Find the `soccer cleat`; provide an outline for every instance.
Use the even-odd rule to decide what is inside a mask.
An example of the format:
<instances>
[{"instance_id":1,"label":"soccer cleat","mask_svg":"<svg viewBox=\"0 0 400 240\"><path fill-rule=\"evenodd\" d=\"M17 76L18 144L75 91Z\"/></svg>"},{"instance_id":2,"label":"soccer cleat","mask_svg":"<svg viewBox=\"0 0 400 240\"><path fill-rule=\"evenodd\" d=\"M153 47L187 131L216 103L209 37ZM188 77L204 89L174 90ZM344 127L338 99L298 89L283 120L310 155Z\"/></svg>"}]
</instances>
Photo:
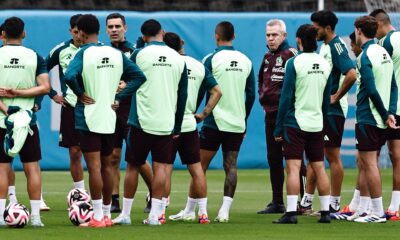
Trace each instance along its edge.
<instances>
[{"instance_id":1,"label":"soccer cleat","mask_svg":"<svg viewBox=\"0 0 400 240\"><path fill-rule=\"evenodd\" d=\"M143 224L153 226L162 225L158 219L157 220L153 219L146 218L148 219L143 220L142 224L143 222Z\"/></svg>"},{"instance_id":2,"label":"soccer cleat","mask_svg":"<svg viewBox=\"0 0 400 240\"><path fill-rule=\"evenodd\" d=\"M283 214L281 218L278 219L273 221L272 223L277 224L296 224L298 223L297 218L297 213L293 211L294 212L287 212Z\"/></svg>"},{"instance_id":3,"label":"soccer cleat","mask_svg":"<svg viewBox=\"0 0 400 240\"><path fill-rule=\"evenodd\" d=\"M321 211L320 213L321 215L320 220L319 218L318 223L331 223L331 221L330 212L328 211Z\"/></svg>"},{"instance_id":4,"label":"soccer cleat","mask_svg":"<svg viewBox=\"0 0 400 240\"><path fill-rule=\"evenodd\" d=\"M285 207L283 203L278 203L272 202L268 204L265 209L258 211L257 214L267 214L284 213L286 211Z\"/></svg>"},{"instance_id":5,"label":"soccer cleat","mask_svg":"<svg viewBox=\"0 0 400 240\"><path fill-rule=\"evenodd\" d=\"M331 219L340 220L347 220L348 217L354 214L354 211L351 211L350 207L348 206L350 205L346 205L342 210L337 213L332 213L330 214L331 218Z\"/></svg>"},{"instance_id":6,"label":"soccer cleat","mask_svg":"<svg viewBox=\"0 0 400 240\"><path fill-rule=\"evenodd\" d=\"M392 212L391 213L388 209L385 213L386 215L386 219L392 221L398 221L400 220L399 216L399 212L398 211Z\"/></svg>"},{"instance_id":7,"label":"soccer cleat","mask_svg":"<svg viewBox=\"0 0 400 240\"><path fill-rule=\"evenodd\" d=\"M215 219L214 221L216 222L223 223L228 223L229 221L229 216L225 217L224 216L220 216L218 215Z\"/></svg>"},{"instance_id":8,"label":"soccer cleat","mask_svg":"<svg viewBox=\"0 0 400 240\"><path fill-rule=\"evenodd\" d=\"M106 226L107 227L112 227L113 223L110 218L111 217L105 216L104 215L104 219L103 219Z\"/></svg>"},{"instance_id":9,"label":"soccer cleat","mask_svg":"<svg viewBox=\"0 0 400 240\"><path fill-rule=\"evenodd\" d=\"M146 202L146 207L144 209L144 213L150 213L151 209L151 200L150 193L147 193L146 200L145 198Z\"/></svg>"},{"instance_id":10,"label":"soccer cleat","mask_svg":"<svg viewBox=\"0 0 400 240\"><path fill-rule=\"evenodd\" d=\"M90 221L86 223L81 224L78 226L83 227L100 228L105 228L106 226L105 221L104 223L104 219L103 219L99 221L95 219L94 218L93 216Z\"/></svg>"},{"instance_id":11,"label":"soccer cleat","mask_svg":"<svg viewBox=\"0 0 400 240\"><path fill-rule=\"evenodd\" d=\"M297 215L311 215L313 212L312 205L304 206L302 206L300 202L298 202L297 209Z\"/></svg>"},{"instance_id":12,"label":"soccer cleat","mask_svg":"<svg viewBox=\"0 0 400 240\"><path fill-rule=\"evenodd\" d=\"M31 226L34 227L44 227L44 225L41 221L40 215L31 215Z\"/></svg>"},{"instance_id":13,"label":"soccer cleat","mask_svg":"<svg viewBox=\"0 0 400 240\"><path fill-rule=\"evenodd\" d=\"M365 212L360 214L361 213L356 212L355 213L347 218L348 221L354 221L359 218L361 217L365 217L369 215L366 213Z\"/></svg>"},{"instance_id":14,"label":"soccer cleat","mask_svg":"<svg viewBox=\"0 0 400 240\"><path fill-rule=\"evenodd\" d=\"M210 222L209 218L208 218L207 214L203 214L199 216L198 221L200 224L209 224Z\"/></svg>"},{"instance_id":15,"label":"soccer cleat","mask_svg":"<svg viewBox=\"0 0 400 240\"><path fill-rule=\"evenodd\" d=\"M386 223L387 219L386 219L385 215L380 217L376 215L372 214L373 215L369 215L362 217L360 217L354 220L354 222L365 223Z\"/></svg>"},{"instance_id":16,"label":"soccer cleat","mask_svg":"<svg viewBox=\"0 0 400 240\"><path fill-rule=\"evenodd\" d=\"M41 200L40 205L40 211L50 211L50 207L48 206L47 205L44 200Z\"/></svg>"},{"instance_id":17,"label":"soccer cleat","mask_svg":"<svg viewBox=\"0 0 400 240\"><path fill-rule=\"evenodd\" d=\"M118 217L112 220L112 223L116 225L131 225L131 220L130 216L126 216L122 214L121 213Z\"/></svg>"},{"instance_id":18,"label":"soccer cleat","mask_svg":"<svg viewBox=\"0 0 400 240\"><path fill-rule=\"evenodd\" d=\"M184 210L181 210L178 214L174 215L170 215L169 218L169 220L174 221L186 221L188 222L195 221L195 217L196 219L195 213L189 214L185 214Z\"/></svg>"},{"instance_id":19,"label":"soccer cleat","mask_svg":"<svg viewBox=\"0 0 400 240\"><path fill-rule=\"evenodd\" d=\"M329 206L329 212L332 213L338 213L340 210L340 206L337 210L330 205Z\"/></svg>"}]
</instances>

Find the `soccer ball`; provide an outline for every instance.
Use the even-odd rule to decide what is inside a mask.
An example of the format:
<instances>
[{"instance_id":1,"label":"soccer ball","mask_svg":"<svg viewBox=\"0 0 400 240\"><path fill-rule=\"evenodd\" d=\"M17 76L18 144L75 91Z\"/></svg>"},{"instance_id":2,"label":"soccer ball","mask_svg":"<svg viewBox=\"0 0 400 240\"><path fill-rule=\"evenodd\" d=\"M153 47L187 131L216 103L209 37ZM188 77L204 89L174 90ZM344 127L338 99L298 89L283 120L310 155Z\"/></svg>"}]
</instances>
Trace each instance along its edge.
<instances>
[{"instance_id":1,"label":"soccer ball","mask_svg":"<svg viewBox=\"0 0 400 240\"><path fill-rule=\"evenodd\" d=\"M7 225L11 227L19 228L23 228L28 223L29 219L29 212L27 208L24 205L16 203L13 203L8 205L4 212L4 220Z\"/></svg>"},{"instance_id":2,"label":"soccer ball","mask_svg":"<svg viewBox=\"0 0 400 240\"><path fill-rule=\"evenodd\" d=\"M88 194L86 190L77 188L75 188L70 191L67 196L67 201L68 207L71 207L74 203L81 202L85 202L89 203L91 199L89 194Z\"/></svg>"},{"instance_id":3,"label":"soccer ball","mask_svg":"<svg viewBox=\"0 0 400 240\"><path fill-rule=\"evenodd\" d=\"M77 226L81 225L80 224L89 222L92 217L94 212L93 211L92 205L86 202L79 202L72 204L69 209L69 218L72 223Z\"/></svg>"}]
</instances>

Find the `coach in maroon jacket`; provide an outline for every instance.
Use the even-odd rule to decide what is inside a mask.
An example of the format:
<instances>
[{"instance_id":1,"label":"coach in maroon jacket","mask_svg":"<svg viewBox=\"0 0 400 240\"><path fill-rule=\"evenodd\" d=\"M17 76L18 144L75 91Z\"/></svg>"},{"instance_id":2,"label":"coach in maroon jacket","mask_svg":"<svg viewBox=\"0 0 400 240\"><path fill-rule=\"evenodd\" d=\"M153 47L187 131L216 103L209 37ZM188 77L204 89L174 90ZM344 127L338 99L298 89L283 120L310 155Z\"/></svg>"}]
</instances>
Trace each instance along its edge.
<instances>
[{"instance_id":1,"label":"coach in maroon jacket","mask_svg":"<svg viewBox=\"0 0 400 240\"><path fill-rule=\"evenodd\" d=\"M273 194L272 202L268 204L266 208L258 212L259 214L276 213L284 213L285 209L283 201L283 193L284 173L282 149L282 143L275 141L273 134L275 126L281 90L283 84L286 61L297 54L297 50L289 46L286 40L286 27L284 21L277 19L272 19L266 23L266 38L269 51L265 55L261 64L258 77L258 86L259 100L265 112L265 128L267 147L267 157L270 168L270 177Z\"/></svg>"}]
</instances>

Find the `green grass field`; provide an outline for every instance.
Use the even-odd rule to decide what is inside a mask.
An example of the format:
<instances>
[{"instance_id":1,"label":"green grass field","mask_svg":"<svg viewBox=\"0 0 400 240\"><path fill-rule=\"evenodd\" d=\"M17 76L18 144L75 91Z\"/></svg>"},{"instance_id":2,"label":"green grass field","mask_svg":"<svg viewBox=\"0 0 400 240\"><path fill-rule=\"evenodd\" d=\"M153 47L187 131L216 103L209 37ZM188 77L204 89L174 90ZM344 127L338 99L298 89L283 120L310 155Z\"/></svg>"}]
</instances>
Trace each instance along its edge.
<instances>
[{"instance_id":1,"label":"green grass field","mask_svg":"<svg viewBox=\"0 0 400 240\"><path fill-rule=\"evenodd\" d=\"M362 224L335 221L330 224L317 224L317 218L303 216L299 218L299 225L275 225L270 222L281 215L257 215L256 211L264 207L267 201L271 200L271 192L267 170L239 170L238 185L230 216L230 223L213 223L209 225L202 225L195 223L177 223L168 221L166 225L154 227L142 225L140 221L148 216L143 213L145 196L147 192L142 181L140 185L134 203L132 215L133 226L116 226L104 229L83 229L70 224L67 213L66 196L72 184L69 172L43 172L44 196L52 211L42 213L42 218L45 228L35 229L30 226L20 229L0 228L0 240L9 240L20 239L24 240L47 239L59 239L72 240L85 239L89 240L111 239L115 240L126 239L191 239L242 239L365 239L380 238L398 239L400 223L390 222L383 224ZM186 200L189 175L186 171L175 171L173 177L173 183L170 206L167 210L167 215L174 214L184 207ZM221 204L224 175L223 171L208 171L208 203L209 218L214 219ZM345 179L343 187L343 198L342 203L348 203L352 196L356 170L346 169ZM384 199L385 209L388 205L390 200L391 186L391 169L382 170ZM20 202L29 206L23 173L17 172L17 195ZM314 209L318 209L320 204L316 196Z\"/></svg>"}]
</instances>

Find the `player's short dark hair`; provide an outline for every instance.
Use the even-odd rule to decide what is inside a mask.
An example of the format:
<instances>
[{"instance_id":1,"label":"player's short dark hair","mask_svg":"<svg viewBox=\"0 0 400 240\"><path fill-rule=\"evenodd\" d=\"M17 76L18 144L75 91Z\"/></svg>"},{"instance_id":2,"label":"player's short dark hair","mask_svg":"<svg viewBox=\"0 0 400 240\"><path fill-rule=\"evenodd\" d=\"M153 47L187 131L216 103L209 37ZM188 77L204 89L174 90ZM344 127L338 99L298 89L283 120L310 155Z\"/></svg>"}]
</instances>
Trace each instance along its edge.
<instances>
[{"instance_id":1,"label":"player's short dark hair","mask_svg":"<svg viewBox=\"0 0 400 240\"><path fill-rule=\"evenodd\" d=\"M386 24L391 23L390 17L389 16L385 10L381 9L376 9L374 10L368 15L374 17L379 21L381 21L385 23Z\"/></svg>"},{"instance_id":2,"label":"player's short dark hair","mask_svg":"<svg viewBox=\"0 0 400 240\"><path fill-rule=\"evenodd\" d=\"M353 31L349 36L349 37L351 41L351 43L356 43L356 41L355 32Z\"/></svg>"},{"instance_id":3,"label":"player's short dark hair","mask_svg":"<svg viewBox=\"0 0 400 240\"><path fill-rule=\"evenodd\" d=\"M19 18L14 16L14 17L7 18L3 24L3 27L7 38L13 38L11 39L19 38L22 34L24 30L24 24L23 20Z\"/></svg>"},{"instance_id":4,"label":"player's short dark hair","mask_svg":"<svg viewBox=\"0 0 400 240\"><path fill-rule=\"evenodd\" d=\"M91 14L84 14L79 18L77 22L77 26L78 30L80 30L86 33L87 34L98 34L100 29L100 25L98 20L97 17Z\"/></svg>"},{"instance_id":5,"label":"player's short dark hair","mask_svg":"<svg viewBox=\"0 0 400 240\"><path fill-rule=\"evenodd\" d=\"M299 38L300 38L303 48L303 52L313 52L317 50L318 46L316 36L317 38L317 30L313 25L309 24L302 24L298 29L296 33L296 37Z\"/></svg>"},{"instance_id":6,"label":"player's short dark hair","mask_svg":"<svg viewBox=\"0 0 400 240\"><path fill-rule=\"evenodd\" d=\"M167 46L173 49L178 52L180 51L182 47L181 40L180 36L178 34L171 32L167 32L164 36L164 41Z\"/></svg>"},{"instance_id":7,"label":"player's short dark hair","mask_svg":"<svg viewBox=\"0 0 400 240\"><path fill-rule=\"evenodd\" d=\"M369 16L362 16L357 18L354 24L355 27L361 30L362 33L368 38L374 38L376 34L378 28L378 24L377 20L373 17Z\"/></svg>"},{"instance_id":8,"label":"player's short dark hair","mask_svg":"<svg viewBox=\"0 0 400 240\"><path fill-rule=\"evenodd\" d=\"M112 19L116 19L120 18L122 21L123 25L126 25L126 21L125 18L122 14L118 13L113 13L109 14L106 18L106 25L108 21L108 20Z\"/></svg>"},{"instance_id":9,"label":"player's short dark hair","mask_svg":"<svg viewBox=\"0 0 400 240\"><path fill-rule=\"evenodd\" d=\"M70 28L72 29L77 26L78 19L83 15L81 14L77 14L72 16L71 15L70 22Z\"/></svg>"},{"instance_id":10,"label":"player's short dark hair","mask_svg":"<svg viewBox=\"0 0 400 240\"><path fill-rule=\"evenodd\" d=\"M161 30L161 25L157 20L153 19L149 19L144 22L141 27L141 33L145 36L149 37L153 37L157 35Z\"/></svg>"},{"instance_id":11,"label":"player's short dark hair","mask_svg":"<svg viewBox=\"0 0 400 240\"><path fill-rule=\"evenodd\" d=\"M312 22L316 22L318 25L323 27L330 26L332 30L335 30L336 24L338 23L338 19L334 12L333 12L329 10L322 10L320 11L314 12L311 16L311 20Z\"/></svg>"},{"instance_id":12,"label":"player's short dark hair","mask_svg":"<svg viewBox=\"0 0 400 240\"><path fill-rule=\"evenodd\" d=\"M220 37L222 41L229 41L233 40L234 36L234 28L233 24L227 21L223 21L223 22L218 23L215 29L215 33L217 33Z\"/></svg>"}]
</instances>

